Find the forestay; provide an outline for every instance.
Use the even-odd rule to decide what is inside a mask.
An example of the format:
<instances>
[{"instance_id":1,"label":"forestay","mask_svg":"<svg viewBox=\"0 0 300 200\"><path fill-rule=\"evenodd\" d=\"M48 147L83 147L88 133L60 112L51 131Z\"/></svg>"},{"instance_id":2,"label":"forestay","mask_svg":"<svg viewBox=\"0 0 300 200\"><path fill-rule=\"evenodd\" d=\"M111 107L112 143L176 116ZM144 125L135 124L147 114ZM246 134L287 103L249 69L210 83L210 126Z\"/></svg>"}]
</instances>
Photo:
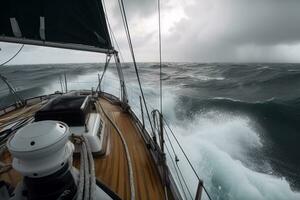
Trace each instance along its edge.
<instances>
[{"instance_id":1,"label":"forestay","mask_svg":"<svg viewBox=\"0 0 300 200\"><path fill-rule=\"evenodd\" d=\"M101 0L25 0L2 0L0 8L0 41L12 42L45 46L49 46L66 48L92 51L103 52L112 52L113 50L108 30Z\"/></svg>"}]
</instances>

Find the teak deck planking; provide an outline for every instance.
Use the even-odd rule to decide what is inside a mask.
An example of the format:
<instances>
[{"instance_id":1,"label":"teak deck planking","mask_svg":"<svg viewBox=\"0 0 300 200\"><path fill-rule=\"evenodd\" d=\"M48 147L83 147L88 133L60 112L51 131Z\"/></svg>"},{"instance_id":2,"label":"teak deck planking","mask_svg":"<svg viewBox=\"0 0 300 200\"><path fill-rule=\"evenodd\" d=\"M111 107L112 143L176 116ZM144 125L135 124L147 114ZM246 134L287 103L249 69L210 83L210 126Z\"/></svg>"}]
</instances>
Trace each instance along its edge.
<instances>
[{"instance_id":1,"label":"teak deck planking","mask_svg":"<svg viewBox=\"0 0 300 200\"><path fill-rule=\"evenodd\" d=\"M134 124L130 115L122 111L121 107L103 99L99 99L97 103L101 103L104 110L107 114L117 126L121 132L127 144L132 163L135 189L135 195L136 199L146 200L154 199L156 200L165 199L163 186L155 164L140 134ZM96 177L124 200L130 199L130 188L128 168L127 160L124 147L120 138L120 137L114 128L101 112L102 118L105 122L108 135L107 140L107 151L105 155L100 157L94 157L95 169ZM22 179L21 174L12 169L8 172L0 175L0 180L4 180L10 183L14 186ZM1 155L0 161L6 163L11 163L11 158L9 152L6 151L3 155ZM29 107L28 112L20 112L21 114L17 117L21 117L37 111L37 106L33 106L32 108ZM0 120L11 116L10 115L16 115L16 111L0 117ZM79 158L75 156L74 159L74 164L78 169L79 165ZM2 120L3 122L7 120Z\"/></svg>"}]
</instances>

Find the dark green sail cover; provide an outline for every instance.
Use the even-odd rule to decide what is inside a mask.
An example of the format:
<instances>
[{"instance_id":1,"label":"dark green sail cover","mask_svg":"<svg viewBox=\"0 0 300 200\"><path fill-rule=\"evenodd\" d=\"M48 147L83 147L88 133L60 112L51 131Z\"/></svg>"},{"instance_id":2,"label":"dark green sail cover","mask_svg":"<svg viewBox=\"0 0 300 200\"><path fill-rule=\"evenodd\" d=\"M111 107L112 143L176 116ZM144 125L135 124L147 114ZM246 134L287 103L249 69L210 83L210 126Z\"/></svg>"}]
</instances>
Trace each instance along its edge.
<instances>
[{"instance_id":1,"label":"dark green sail cover","mask_svg":"<svg viewBox=\"0 0 300 200\"><path fill-rule=\"evenodd\" d=\"M11 40L20 40L24 41L29 40L39 41L45 44L48 43L71 44L83 46L89 46L95 48L108 49L112 49L111 43L101 0L2 0L0 8L0 40L4 41Z\"/></svg>"}]
</instances>

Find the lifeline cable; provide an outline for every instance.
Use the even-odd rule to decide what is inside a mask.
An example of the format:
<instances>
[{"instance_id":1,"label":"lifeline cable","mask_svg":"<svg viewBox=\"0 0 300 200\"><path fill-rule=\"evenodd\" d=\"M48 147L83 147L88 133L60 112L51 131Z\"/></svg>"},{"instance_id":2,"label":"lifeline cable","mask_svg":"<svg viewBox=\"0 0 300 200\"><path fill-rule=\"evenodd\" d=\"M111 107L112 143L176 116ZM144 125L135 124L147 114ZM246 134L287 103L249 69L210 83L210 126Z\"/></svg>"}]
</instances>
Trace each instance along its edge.
<instances>
[{"instance_id":1,"label":"lifeline cable","mask_svg":"<svg viewBox=\"0 0 300 200\"><path fill-rule=\"evenodd\" d=\"M197 178L202 184L201 184L203 188L209 199L209 200L213 200L212 199L210 196L210 195L207 190L199 176L196 171L194 167L189 159L186 154L174 133L165 119L164 117L163 119L164 121L170 131L176 142L180 148L184 156L188 162L192 170L196 176Z\"/></svg>"},{"instance_id":2,"label":"lifeline cable","mask_svg":"<svg viewBox=\"0 0 300 200\"><path fill-rule=\"evenodd\" d=\"M192 200L192 195L189 188L188 188L187 184L179 167L177 163L179 160L175 151L174 147L168 134L166 134L166 135L170 144L172 150L175 157L175 162L176 162L175 164L172 158L171 159L173 164L178 178L180 180L180 176L181 178L183 180L184 184L187 189L188 193ZM170 152L168 148L167 144L165 144L167 150L170 156L171 156ZM167 133L167 131L165 127L164 126L165 133ZM177 168L180 174L180 175L179 177L178 171L177 173ZM182 184L181 181L180 182L180 184ZM183 190L184 192L184 189ZM185 192L184 193L185 195Z\"/></svg>"},{"instance_id":3,"label":"lifeline cable","mask_svg":"<svg viewBox=\"0 0 300 200\"><path fill-rule=\"evenodd\" d=\"M171 161L173 165L175 171L177 175L179 183L181 187L183 193L185 197L186 200L187 198L184 187L183 186L179 175L176 167L176 164L175 164L173 159L171 159ZM172 157L168 147L166 144L166 149L168 154L169 154L170 157ZM193 199L191 195L190 194L191 199Z\"/></svg>"}]
</instances>

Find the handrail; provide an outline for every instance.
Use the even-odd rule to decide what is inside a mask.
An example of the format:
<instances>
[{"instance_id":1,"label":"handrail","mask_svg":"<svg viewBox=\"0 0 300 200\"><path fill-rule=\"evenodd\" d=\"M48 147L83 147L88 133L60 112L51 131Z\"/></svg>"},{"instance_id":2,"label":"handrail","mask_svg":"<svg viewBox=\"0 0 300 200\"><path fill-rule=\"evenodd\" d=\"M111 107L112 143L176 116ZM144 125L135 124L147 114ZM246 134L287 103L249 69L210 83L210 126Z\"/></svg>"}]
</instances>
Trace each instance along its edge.
<instances>
[{"instance_id":1,"label":"handrail","mask_svg":"<svg viewBox=\"0 0 300 200\"><path fill-rule=\"evenodd\" d=\"M187 155L179 141L175 135L169 124L163 116L163 120L169 130L170 130L171 134L175 140L180 149L189 165L191 168L194 174L197 178L199 183L198 188L202 187L207 196L210 200L212 199L206 188L203 183L203 181L199 176L196 171L193 165ZM197 197L199 200L199 196L198 198L199 193L201 194L201 192L202 191L197 191L196 196ZM171 143L170 139L169 142ZM201 195L200 195L200 197L201 199Z\"/></svg>"},{"instance_id":2,"label":"handrail","mask_svg":"<svg viewBox=\"0 0 300 200\"><path fill-rule=\"evenodd\" d=\"M188 163L191 169L196 177L198 181L198 183L197 192L195 196L196 200L201 199L202 188L206 194L210 200L211 200L210 194L208 192L203 183L203 181L199 176L196 171L194 167L176 136L165 118L160 112L158 109L154 109L151 113L152 113L153 119L153 126L156 131L160 134L163 134L163 132L159 130L162 126L164 130L164 135L166 135L168 139L168 140L164 140L162 136L158 138L162 138L163 141L160 141L160 144L162 144L166 147L167 151L171 158L172 158L170 152L166 143L166 141L169 142L170 145L174 155L175 160L175 164L173 163L175 168L176 173L182 188L181 178L190 196L192 200L192 198L190 190L187 185L186 181L178 165L179 160L175 150L174 145L169 137L167 129L161 124L158 123L162 123L158 118L160 116L163 122L166 126L174 139L185 159ZM179 173L177 172L176 167L178 168ZM185 195L184 189L183 191L184 195ZM154 133L155 135L155 130ZM161 145L160 148L162 147ZM172 161L173 162L173 158Z\"/></svg>"},{"instance_id":3,"label":"handrail","mask_svg":"<svg viewBox=\"0 0 300 200\"><path fill-rule=\"evenodd\" d=\"M53 96L62 95L62 93L55 93L57 92L50 94L46 95L42 95L33 97L30 97L26 99L24 99L24 104L27 105L28 103L29 102L33 100L38 99L41 101L49 99ZM19 106L15 103L11 103L13 104L10 104L2 108L0 108L0 117L3 114L9 113L10 112L17 108L21 107Z\"/></svg>"}]
</instances>

